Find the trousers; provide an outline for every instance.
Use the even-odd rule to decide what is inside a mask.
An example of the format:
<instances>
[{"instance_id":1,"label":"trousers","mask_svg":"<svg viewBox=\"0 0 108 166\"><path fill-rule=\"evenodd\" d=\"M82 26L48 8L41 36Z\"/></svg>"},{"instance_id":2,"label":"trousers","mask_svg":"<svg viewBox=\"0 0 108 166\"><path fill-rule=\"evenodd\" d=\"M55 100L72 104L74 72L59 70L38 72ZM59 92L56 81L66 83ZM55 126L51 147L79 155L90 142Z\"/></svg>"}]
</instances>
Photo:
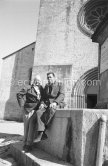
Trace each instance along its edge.
<instances>
[{"instance_id":1,"label":"trousers","mask_svg":"<svg viewBox=\"0 0 108 166\"><path fill-rule=\"evenodd\" d=\"M45 125L47 128L49 126L51 121L55 114L56 110L56 109L48 107L43 109L45 109L45 110L42 115L41 118L42 121Z\"/></svg>"},{"instance_id":2,"label":"trousers","mask_svg":"<svg viewBox=\"0 0 108 166\"><path fill-rule=\"evenodd\" d=\"M38 134L38 131L43 131L45 130L45 126L41 119L41 117L43 113L45 110L38 109L37 111L32 110L29 114L26 110L23 115L24 127L24 144L28 145L32 145L34 140Z\"/></svg>"}]
</instances>

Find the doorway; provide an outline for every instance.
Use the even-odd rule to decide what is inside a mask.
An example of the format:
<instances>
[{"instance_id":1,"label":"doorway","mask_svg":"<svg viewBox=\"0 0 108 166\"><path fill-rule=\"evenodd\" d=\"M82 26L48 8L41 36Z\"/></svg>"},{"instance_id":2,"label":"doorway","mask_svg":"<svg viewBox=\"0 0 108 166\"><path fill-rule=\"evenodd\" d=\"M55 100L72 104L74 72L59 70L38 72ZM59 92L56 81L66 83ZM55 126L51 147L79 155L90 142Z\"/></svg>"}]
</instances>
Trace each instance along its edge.
<instances>
[{"instance_id":1,"label":"doorway","mask_svg":"<svg viewBox=\"0 0 108 166\"><path fill-rule=\"evenodd\" d=\"M96 106L97 102L97 94L87 94L87 108L94 108Z\"/></svg>"}]
</instances>

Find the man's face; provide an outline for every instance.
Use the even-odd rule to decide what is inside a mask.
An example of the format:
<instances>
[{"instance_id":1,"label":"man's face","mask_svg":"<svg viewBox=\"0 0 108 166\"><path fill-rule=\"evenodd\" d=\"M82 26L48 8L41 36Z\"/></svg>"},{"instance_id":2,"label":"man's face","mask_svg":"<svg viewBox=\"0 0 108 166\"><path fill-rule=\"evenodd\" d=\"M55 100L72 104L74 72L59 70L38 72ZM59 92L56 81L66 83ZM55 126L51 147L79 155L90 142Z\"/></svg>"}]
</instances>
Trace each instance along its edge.
<instances>
[{"instance_id":1,"label":"man's face","mask_svg":"<svg viewBox=\"0 0 108 166\"><path fill-rule=\"evenodd\" d=\"M49 74L47 77L48 83L51 84L55 82L55 76L54 78L53 74Z\"/></svg>"},{"instance_id":2,"label":"man's face","mask_svg":"<svg viewBox=\"0 0 108 166\"><path fill-rule=\"evenodd\" d=\"M37 77L34 81L34 85L37 86L35 85L40 85L40 81Z\"/></svg>"}]
</instances>

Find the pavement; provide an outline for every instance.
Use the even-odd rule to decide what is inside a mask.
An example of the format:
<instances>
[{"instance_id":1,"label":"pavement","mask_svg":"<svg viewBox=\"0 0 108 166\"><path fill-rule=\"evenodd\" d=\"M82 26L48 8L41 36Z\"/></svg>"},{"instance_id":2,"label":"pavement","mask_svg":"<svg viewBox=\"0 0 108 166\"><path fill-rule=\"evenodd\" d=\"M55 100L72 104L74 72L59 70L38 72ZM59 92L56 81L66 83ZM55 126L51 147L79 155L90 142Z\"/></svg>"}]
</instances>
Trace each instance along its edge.
<instances>
[{"instance_id":1,"label":"pavement","mask_svg":"<svg viewBox=\"0 0 108 166\"><path fill-rule=\"evenodd\" d=\"M23 141L23 135L24 133L23 122L9 121L0 120L0 166L33 166L31 165L36 166L72 166L72 165L61 160L35 147L31 153L24 153L23 149L22 151Z\"/></svg>"},{"instance_id":2,"label":"pavement","mask_svg":"<svg viewBox=\"0 0 108 166\"><path fill-rule=\"evenodd\" d=\"M24 131L23 126L23 122L9 121L0 120L0 135L4 133L10 134L14 135L12 134L18 135L22 135L23 137Z\"/></svg>"},{"instance_id":3,"label":"pavement","mask_svg":"<svg viewBox=\"0 0 108 166\"><path fill-rule=\"evenodd\" d=\"M8 121L0 120L0 166L18 166L17 162L14 159L10 153L10 148L13 143L21 142L23 139L23 132L24 134L23 130L24 132L23 127L23 123L21 123L13 121Z\"/></svg>"}]
</instances>

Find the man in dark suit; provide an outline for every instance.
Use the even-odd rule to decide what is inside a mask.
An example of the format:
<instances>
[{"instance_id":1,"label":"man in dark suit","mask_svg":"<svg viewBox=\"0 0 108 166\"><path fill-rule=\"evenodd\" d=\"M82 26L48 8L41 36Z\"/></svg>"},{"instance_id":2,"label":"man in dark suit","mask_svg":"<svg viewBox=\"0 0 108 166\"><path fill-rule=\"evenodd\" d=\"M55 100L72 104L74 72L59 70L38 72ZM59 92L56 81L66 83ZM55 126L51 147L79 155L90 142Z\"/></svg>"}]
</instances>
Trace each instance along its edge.
<instances>
[{"instance_id":1,"label":"man in dark suit","mask_svg":"<svg viewBox=\"0 0 108 166\"><path fill-rule=\"evenodd\" d=\"M39 120L40 116L37 111L38 111L42 98L43 94L43 87L41 85L41 80L39 75L37 75L34 80L33 84L26 87L22 89L21 90L18 94L17 92L17 99L23 113L24 127L24 143L23 150L26 152L31 151L32 149L33 142L35 137L35 134L38 135L38 132L43 131L44 131L45 127L43 123Z\"/></svg>"},{"instance_id":2,"label":"man in dark suit","mask_svg":"<svg viewBox=\"0 0 108 166\"><path fill-rule=\"evenodd\" d=\"M43 100L41 103L40 107L41 109L45 109L45 112L42 114L41 119L42 121L45 125L45 127L49 127L47 126L49 125L51 120L55 113L57 108L63 108L65 106L64 101L64 87L62 83L57 82L55 78L55 74L53 72L49 72L48 74L47 72L47 78L48 82L45 87L44 89L44 93Z\"/></svg>"}]
</instances>

